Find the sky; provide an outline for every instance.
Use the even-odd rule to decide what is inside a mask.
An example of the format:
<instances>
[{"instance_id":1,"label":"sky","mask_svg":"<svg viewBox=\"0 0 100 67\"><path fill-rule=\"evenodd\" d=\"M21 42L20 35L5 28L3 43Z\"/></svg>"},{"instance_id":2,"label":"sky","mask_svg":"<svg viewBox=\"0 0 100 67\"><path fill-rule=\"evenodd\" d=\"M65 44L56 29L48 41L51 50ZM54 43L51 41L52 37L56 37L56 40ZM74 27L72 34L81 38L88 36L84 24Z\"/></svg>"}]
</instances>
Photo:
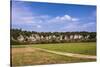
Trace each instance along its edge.
<instances>
[{"instance_id":1,"label":"sky","mask_svg":"<svg viewBox=\"0 0 100 67\"><path fill-rule=\"evenodd\" d=\"M16 29L20 29L29 31L46 32L70 32L83 31L92 32L96 32L96 6L85 5L81 5L67 4L50 3L36 2L16 1L12 1L11 8L12 11L11 16L11 20L12 28Z\"/></svg>"}]
</instances>

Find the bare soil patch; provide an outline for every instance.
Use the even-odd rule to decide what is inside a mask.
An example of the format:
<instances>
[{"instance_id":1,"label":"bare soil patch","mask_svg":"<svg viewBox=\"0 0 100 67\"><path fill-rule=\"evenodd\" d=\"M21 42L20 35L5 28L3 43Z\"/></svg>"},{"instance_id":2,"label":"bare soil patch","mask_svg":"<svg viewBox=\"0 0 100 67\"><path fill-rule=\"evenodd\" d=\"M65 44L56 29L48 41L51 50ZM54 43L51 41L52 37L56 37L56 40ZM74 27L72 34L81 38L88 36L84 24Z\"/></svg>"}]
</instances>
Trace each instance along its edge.
<instances>
[{"instance_id":1,"label":"bare soil patch","mask_svg":"<svg viewBox=\"0 0 100 67\"><path fill-rule=\"evenodd\" d=\"M12 48L12 54L17 53L24 53L31 52L35 52L37 50L34 48L27 47L25 48Z\"/></svg>"}]
</instances>

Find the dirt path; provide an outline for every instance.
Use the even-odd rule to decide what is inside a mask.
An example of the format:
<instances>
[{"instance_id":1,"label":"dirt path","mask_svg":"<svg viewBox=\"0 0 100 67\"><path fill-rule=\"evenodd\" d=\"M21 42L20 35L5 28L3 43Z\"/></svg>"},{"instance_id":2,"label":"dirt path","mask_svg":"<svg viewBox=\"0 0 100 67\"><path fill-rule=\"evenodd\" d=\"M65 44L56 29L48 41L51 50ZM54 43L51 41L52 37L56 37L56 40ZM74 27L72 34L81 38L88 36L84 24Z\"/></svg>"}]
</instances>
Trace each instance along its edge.
<instances>
[{"instance_id":1,"label":"dirt path","mask_svg":"<svg viewBox=\"0 0 100 67\"><path fill-rule=\"evenodd\" d=\"M96 56L86 55L81 54L77 54L65 52L61 52L48 50L40 48L34 48L40 50L47 52L56 54L66 56L79 58L88 59L96 59Z\"/></svg>"}]
</instances>

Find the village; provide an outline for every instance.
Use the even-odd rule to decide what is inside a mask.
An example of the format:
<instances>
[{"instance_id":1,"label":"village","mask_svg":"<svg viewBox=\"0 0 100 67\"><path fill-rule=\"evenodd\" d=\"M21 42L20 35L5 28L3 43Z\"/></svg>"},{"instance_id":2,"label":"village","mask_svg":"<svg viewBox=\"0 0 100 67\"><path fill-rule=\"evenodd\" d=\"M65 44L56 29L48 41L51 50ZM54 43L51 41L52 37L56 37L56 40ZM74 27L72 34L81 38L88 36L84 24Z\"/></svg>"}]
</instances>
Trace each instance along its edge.
<instances>
[{"instance_id":1,"label":"village","mask_svg":"<svg viewBox=\"0 0 100 67\"><path fill-rule=\"evenodd\" d=\"M76 42L89 41L95 41L96 39L95 33L91 32L93 33L85 32L85 35L84 32L79 33L81 32L75 32L77 33L72 32L68 33L69 32L65 33L67 32L60 33L62 32L55 32L57 33L53 32L52 33L48 32L41 32L43 33L39 32L41 33L37 32L39 33L32 33L27 36L28 35L19 34L16 38L16 40L13 36L15 35L12 35L11 40L14 41L24 43L58 43L62 42L60 43L67 42Z\"/></svg>"}]
</instances>

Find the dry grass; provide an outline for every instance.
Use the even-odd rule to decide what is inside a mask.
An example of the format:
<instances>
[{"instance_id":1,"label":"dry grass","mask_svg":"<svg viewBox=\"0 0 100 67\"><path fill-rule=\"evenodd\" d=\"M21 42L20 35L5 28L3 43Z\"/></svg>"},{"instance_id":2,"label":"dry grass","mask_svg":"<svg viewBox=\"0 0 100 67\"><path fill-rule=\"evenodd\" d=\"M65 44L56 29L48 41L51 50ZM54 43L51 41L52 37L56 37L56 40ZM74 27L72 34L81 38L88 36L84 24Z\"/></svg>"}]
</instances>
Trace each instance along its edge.
<instances>
[{"instance_id":1,"label":"dry grass","mask_svg":"<svg viewBox=\"0 0 100 67\"><path fill-rule=\"evenodd\" d=\"M12 64L13 66L17 66L32 65L46 64L50 64L63 63L67 63L82 62L90 61L94 61L96 60L85 59L75 58L63 56L58 55L54 54L41 51L34 48L28 47L24 47L26 48L12 48L12 58L11 56L12 60Z\"/></svg>"},{"instance_id":2,"label":"dry grass","mask_svg":"<svg viewBox=\"0 0 100 67\"><path fill-rule=\"evenodd\" d=\"M16 53L14 54L19 53L24 53L31 52L35 52L36 50L32 48L28 47L29 48L13 48L12 53L12 54Z\"/></svg>"}]
</instances>

